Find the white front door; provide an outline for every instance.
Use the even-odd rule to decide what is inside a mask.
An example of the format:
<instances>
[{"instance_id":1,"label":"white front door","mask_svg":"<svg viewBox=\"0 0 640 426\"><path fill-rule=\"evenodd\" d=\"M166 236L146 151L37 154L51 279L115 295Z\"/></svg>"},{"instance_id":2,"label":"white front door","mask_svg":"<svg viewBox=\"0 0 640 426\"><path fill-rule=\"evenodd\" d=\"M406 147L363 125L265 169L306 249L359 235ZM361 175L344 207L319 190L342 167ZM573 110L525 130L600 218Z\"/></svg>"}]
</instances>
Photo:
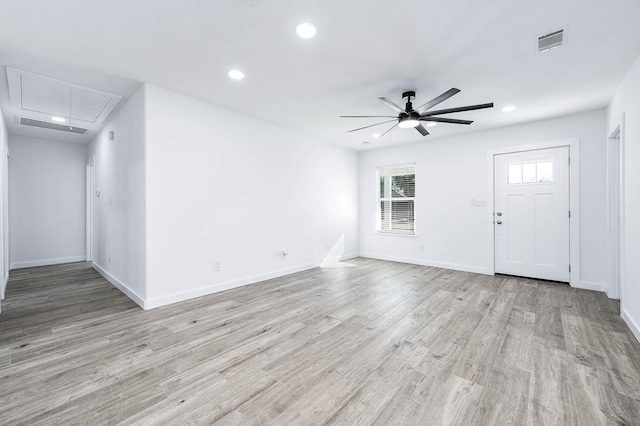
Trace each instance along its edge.
<instances>
[{"instance_id":1,"label":"white front door","mask_svg":"<svg viewBox=\"0 0 640 426\"><path fill-rule=\"evenodd\" d=\"M570 230L569 193L569 147L564 147L518 152L494 156L494 191L495 272L499 273L558 281L569 282L570 276L570 261L569 234Z\"/></svg>"}]
</instances>

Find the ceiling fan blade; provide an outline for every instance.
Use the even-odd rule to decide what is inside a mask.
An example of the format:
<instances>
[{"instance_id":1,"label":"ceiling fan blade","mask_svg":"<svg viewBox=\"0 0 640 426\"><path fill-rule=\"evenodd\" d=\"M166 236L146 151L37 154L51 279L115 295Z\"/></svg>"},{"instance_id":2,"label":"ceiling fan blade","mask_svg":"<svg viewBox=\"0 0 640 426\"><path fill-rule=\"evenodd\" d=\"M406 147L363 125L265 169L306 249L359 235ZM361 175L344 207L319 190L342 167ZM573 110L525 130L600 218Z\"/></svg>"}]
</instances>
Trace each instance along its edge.
<instances>
[{"instance_id":1,"label":"ceiling fan blade","mask_svg":"<svg viewBox=\"0 0 640 426\"><path fill-rule=\"evenodd\" d=\"M354 116L347 115L343 116L340 116L340 118L394 118L398 119L397 118L396 116Z\"/></svg>"},{"instance_id":2,"label":"ceiling fan blade","mask_svg":"<svg viewBox=\"0 0 640 426\"><path fill-rule=\"evenodd\" d=\"M417 112L421 114L431 108L442 102L447 99L460 92L460 90L456 88L452 88L439 96L424 104L416 109Z\"/></svg>"},{"instance_id":3,"label":"ceiling fan blade","mask_svg":"<svg viewBox=\"0 0 640 426\"><path fill-rule=\"evenodd\" d=\"M426 136L430 134L429 133L426 129L422 124L419 125L414 128L418 131L418 132L422 134L422 136Z\"/></svg>"},{"instance_id":4,"label":"ceiling fan blade","mask_svg":"<svg viewBox=\"0 0 640 426\"><path fill-rule=\"evenodd\" d=\"M384 136L396 127L398 126L399 122L397 123L389 129L382 134L381 134L379 138L382 138Z\"/></svg>"},{"instance_id":5,"label":"ceiling fan blade","mask_svg":"<svg viewBox=\"0 0 640 426\"><path fill-rule=\"evenodd\" d=\"M493 103L485 103L487 104L482 104L453 108L426 112L421 114L421 118L437 115L460 112L489 108L493 108Z\"/></svg>"},{"instance_id":6,"label":"ceiling fan blade","mask_svg":"<svg viewBox=\"0 0 640 426\"><path fill-rule=\"evenodd\" d=\"M359 128L354 129L352 130L347 131L349 132L353 132L364 129L376 126L382 124L383 124L398 120L395 117L394 120L390 120L366 126Z\"/></svg>"},{"instance_id":7,"label":"ceiling fan blade","mask_svg":"<svg viewBox=\"0 0 640 426\"><path fill-rule=\"evenodd\" d=\"M456 124L460 124L469 125L473 123L473 121L448 118L434 117L424 117L419 119L421 121L434 122L438 122Z\"/></svg>"},{"instance_id":8,"label":"ceiling fan blade","mask_svg":"<svg viewBox=\"0 0 640 426\"><path fill-rule=\"evenodd\" d=\"M384 97L379 97L378 99L382 100L384 102L391 107L391 108L400 113L403 112L405 112L405 110L390 100Z\"/></svg>"}]
</instances>

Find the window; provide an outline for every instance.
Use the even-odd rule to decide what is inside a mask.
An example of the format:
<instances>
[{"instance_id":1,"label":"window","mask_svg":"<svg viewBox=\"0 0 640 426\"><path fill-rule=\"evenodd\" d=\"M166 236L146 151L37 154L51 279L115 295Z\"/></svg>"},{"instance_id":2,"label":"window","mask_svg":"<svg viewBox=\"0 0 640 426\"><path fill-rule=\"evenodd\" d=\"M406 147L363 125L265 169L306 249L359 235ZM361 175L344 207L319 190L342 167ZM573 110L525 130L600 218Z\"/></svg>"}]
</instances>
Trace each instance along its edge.
<instances>
[{"instance_id":1,"label":"window","mask_svg":"<svg viewBox=\"0 0 640 426\"><path fill-rule=\"evenodd\" d=\"M508 184L525 184L546 183L553 182L553 167L551 159L538 159L540 160L526 161L519 161L509 162L508 169Z\"/></svg>"},{"instance_id":2,"label":"window","mask_svg":"<svg viewBox=\"0 0 640 426\"><path fill-rule=\"evenodd\" d=\"M379 167L377 170L378 200L377 207L376 230L379 232L412 235L415 235L415 164L410 165Z\"/></svg>"}]
</instances>

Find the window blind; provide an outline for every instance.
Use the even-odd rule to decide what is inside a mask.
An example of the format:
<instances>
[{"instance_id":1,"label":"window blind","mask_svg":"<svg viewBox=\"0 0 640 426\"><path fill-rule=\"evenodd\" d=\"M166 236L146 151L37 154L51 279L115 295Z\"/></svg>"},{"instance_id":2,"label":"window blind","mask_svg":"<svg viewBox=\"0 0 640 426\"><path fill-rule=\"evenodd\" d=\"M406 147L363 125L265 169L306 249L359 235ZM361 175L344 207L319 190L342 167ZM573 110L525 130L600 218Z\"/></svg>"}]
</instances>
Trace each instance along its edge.
<instances>
[{"instance_id":1,"label":"window blind","mask_svg":"<svg viewBox=\"0 0 640 426\"><path fill-rule=\"evenodd\" d=\"M409 164L405 165L377 167L376 175L378 190L377 217L376 223L378 232L415 235L415 164Z\"/></svg>"}]
</instances>

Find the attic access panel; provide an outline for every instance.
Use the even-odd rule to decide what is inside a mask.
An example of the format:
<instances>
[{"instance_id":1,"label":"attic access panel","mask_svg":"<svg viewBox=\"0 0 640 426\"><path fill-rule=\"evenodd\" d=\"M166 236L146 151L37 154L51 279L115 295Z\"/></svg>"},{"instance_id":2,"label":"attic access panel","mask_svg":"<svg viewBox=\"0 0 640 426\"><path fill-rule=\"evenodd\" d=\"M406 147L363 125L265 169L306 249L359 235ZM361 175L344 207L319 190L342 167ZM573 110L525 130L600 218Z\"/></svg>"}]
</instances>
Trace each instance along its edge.
<instances>
[{"instance_id":1,"label":"attic access panel","mask_svg":"<svg viewBox=\"0 0 640 426\"><path fill-rule=\"evenodd\" d=\"M7 74L12 107L20 110L21 116L49 122L52 116L70 117L70 108L72 121L80 121L87 125L92 124L100 126L121 100L121 96L116 95L71 83L7 67Z\"/></svg>"}]
</instances>

